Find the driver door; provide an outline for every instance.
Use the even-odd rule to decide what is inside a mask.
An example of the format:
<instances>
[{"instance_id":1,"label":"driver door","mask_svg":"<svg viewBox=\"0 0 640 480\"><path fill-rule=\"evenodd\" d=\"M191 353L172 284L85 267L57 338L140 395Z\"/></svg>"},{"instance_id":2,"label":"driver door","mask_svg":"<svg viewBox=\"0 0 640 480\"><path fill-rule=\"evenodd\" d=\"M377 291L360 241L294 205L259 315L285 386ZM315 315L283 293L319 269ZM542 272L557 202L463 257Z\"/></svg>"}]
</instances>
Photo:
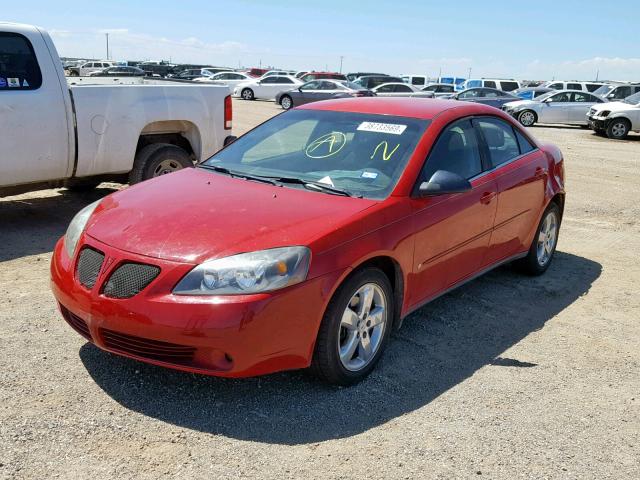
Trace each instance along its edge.
<instances>
[{"instance_id":1,"label":"driver door","mask_svg":"<svg viewBox=\"0 0 640 480\"><path fill-rule=\"evenodd\" d=\"M446 170L456 173L470 181L472 189L462 193L413 198L415 243L413 270L416 296L411 303L421 303L476 273L481 267L487 254L497 208L497 183L490 175L482 175L483 166L478 137L470 119L455 121L443 130L428 156L418 182L428 181L437 170Z\"/></svg>"},{"instance_id":2,"label":"driver door","mask_svg":"<svg viewBox=\"0 0 640 480\"><path fill-rule=\"evenodd\" d=\"M567 92L561 92L550 97L545 100L540 111L540 121L547 123L565 123L569 121L568 109L571 98L571 94Z\"/></svg>"},{"instance_id":3,"label":"driver door","mask_svg":"<svg viewBox=\"0 0 640 480\"><path fill-rule=\"evenodd\" d=\"M313 102L319 99L320 91L320 87L321 81L317 81L308 82L300 87L299 102L298 100L297 104L303 104Z\"/></svg>"}]
</instances>

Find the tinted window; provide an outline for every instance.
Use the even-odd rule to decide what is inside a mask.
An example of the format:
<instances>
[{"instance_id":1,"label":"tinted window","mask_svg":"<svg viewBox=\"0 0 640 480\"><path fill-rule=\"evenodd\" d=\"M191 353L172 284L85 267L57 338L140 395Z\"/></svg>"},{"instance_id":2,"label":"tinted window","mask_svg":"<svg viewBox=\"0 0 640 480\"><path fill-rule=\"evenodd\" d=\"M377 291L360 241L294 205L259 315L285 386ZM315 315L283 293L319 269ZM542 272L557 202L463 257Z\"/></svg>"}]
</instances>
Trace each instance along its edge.
<instances>
[{"instance_id":1,"label":"tinted window","mask_svg":"<svg viewBox=\"0 0 640 480\"><path fill-rule=\"evenodd\" d=\"M459 94L458 98L463 99L476 98L481 96L481 89L472 89L466 91Z\"/></svg>"},{"instance_id":2,"label":"tinted window","mask_svg":"<svg viewBox=\"0 0 640 480\"><path fill-rule=\"evenodd\" d=\"M328 111L294 110L277 116L244 135L206 161L204 165L220 165L234 172L256 175L280 177L293 177L308 181L321 182L363 197L380 199L387 197L399 179L417 143L428 125L427 121L403 117Z\"/></svg>"},{"instance_id":3,"label":"tinted window","mask_svg":"<svg viewBox=\"0 0 640 480\"><path fill-rule=\"evenodd\" d=\"M421 86L425 84L425 78L423 77L413 77L411 81L411 84L414 85Z\"/></svg>"},{"instance_id":4,"label":"tinted window","mask_svg":"<svg viewBox=\"0 0 640 480\"><path fill-rule=\"evenodd\" d=\"M259 83L264 84L272 84L276 83L277 79L277 77L273 76L269 76L267 77L262 79Z\"/></svg>"},{"instance_id":5,"label":"tinted window","mask_svg":"<svg viewBox=\"0 0 640 480\"><path fill-rule=\"evenodd\" d=\"M436 85L431 85L424 88L423 87L423 91L439 91L438 88L440 88Z\"/></svg>"},{"instance_id":6,"label":"tinted window","mask_svg":"<svg viewBox=\"0 0 640 480\"><path fill-rule=\"evenodd\" d=\"M42 76L32 46L24 36L11 33L0 33L0 90L31 90L39 88L42 83Z\"/></svg>"},{"instance_id":7,"label":"tinted window","mask_svg":"<svg viewBox=\"0 0 640 480\"><path fill-rule=\"evenodd\" d=\"M404 85L395 85L394 87L394 91L397 92L406 93L413 92L413 91L410 86Z\"/></svg>"},{"instance_id":8,"label":"tinted window","mask_svg":"<svg viewBox=\"0 0 640 480\"><path fill-rule=\"evenodd\" d=\"M393 92L394 88L394 85L381 85L376 91L376 92L383 93L388 93Z\"/></svg>"},{"instance_id":9,"label":"tinted window","mask_svg":"<svg viewBox=\"0 0 640 480\"><path fill-rule=\"evenodd\" d=\"M482 91L482 96L485 97L489 97L494 98L499 97L501 96L501 92L494 90L492 90L486 89Z\"/></svg>"},{"instance_id":10,"label":"tinted window","mask_svg":"<svg viewBox=\"0 0 640 480\"><path fill-rule=\"evenodd\" d=\"M290 78L284 77L274 77L276 78L276 82L274 83L283 84L290 84L295 83Z\"/></svg>"},{"instance_id":11,"label":"tinted window","mask_svg":"<svg viewBox=\"0 0 640 480\"><path fill-rule=\"evenodd\" d=\"M514 128L518 142L521 154L524 154L534 150L536 147L530 143L524 135L516 128Z\"/></svg>"},{"instance_id":12,"label":"tinted window","mask_svg":"<svg viewBox=\"0 0 640 480\"><path fill-rule=\"evenodd\" d=\"M566 93L560 93L549 97L549 101L552 102L556 103L561 102L570 102L571 100L571 95L572 94L564 92Z\"/></svg>"},{"instance_id":13,"label":"tinted window","mask_svg":"<svg viewBox=\"0 0 640 480\"><path fill-rule=\"evenodd\" d=\"M549 84L548 88L557 89L555 90L560 90L564 89L564 85L561 83L554 83L550 85Z\"/></svg>"},{"instance_id":14,"label":"tinted window","mask_svg":"<svg viewBox=\"0 0 640 480\"><path fill-rule=\"evenodd\" d=\"M512 159L520 155L520 149L512 127L501 120L494 118L483 118L476 121L481 131L489 152L491 167L495 167Z\"/></svg>"},{"instance_id":15,"label":"tinted window","mask_svg":"<svg viewBox=\"0 0 640 480\"><path fill-rule=\"evenodd\" d=\"M442 85L437 88L437 92L451 93L454 92L454 88L453 85Z\"/></svg>"},{"instance_id":16,"label":"tinted window","mask_svg":"<svg viewBox=\"0 0 640 480\"><path fill-rule=\"evenodd\" d=\"M630 86L624 86L622 87L617 87L610 95L614 98L619 99L623 99L632 94L632 91Z\"/></svg>"},{"instance_id":17,"label":"tinted window","mask_svg":"<svg viewBox=\"0 0 640 480\"><path fill-rule=\"evenodd\" d=\"M494 81L484 81L484 86L487 87L492 88L496 88L496 82Z\"/></svg>"},{"instance_id":18,"label":"tinted window","mask_svg":"<svg viewBox=\"0 0 640 480\"><path fill-rule=\"evenodd\" d=\"M599 84L591 84L587 83L586 86L586 87L589 92L593 92L602 86Z\"/></svg>"},{"instance_id":19,"label":"tinted window","mask_svg":"<svg viewBox=\"0 0 640 480\"><path fill-rule=\"evenodd\" d=\"M501 81L501 89L508 92L512 91L518 88L519 88L518 83L517 82L509 81Z\"/></svg>"},{"instance_id":20,"label":"tinted window","mask_svg":"<svg viewBox=\"0 0 640 480\"><path fill-rule=\"evenodd\" d=\"M544 95L548 92L542 91L535 91L533 94L534 98L536 98L542 95Z\"/></svg>"},{"instance_id":21,"label":"tinted window","mask_svg":"<svg viewBox=\"0 0 640 480\"><path fill-rule=\"evenodd\" d=\"M454 172L467 179L479 174L482 170L481 160L475 131L470 120L463 120L455 123L445 129L439 137L428 157L421 177L422 181L428 181L437 170L444 170Z\"/></svg>"},{"instance_id":22,"label":"tinted window","mask_svg":"<svg viewBox=\"0 0 640 480\"><path fill-rule=\"evenodd\" d=\"M320 84L320 90L335 90L339 88L333 82L325 81L321 81Z\"/></svg>"},{"instance_id":23,"label":"tinted window","mask_svg":"<svg viewBox=\"0 0 640 480\"><path fill-rule=\"evenodd\" d=\"M567 85L567 89L578 90L582 90L582 85L578 83L568 83Z\"/></svg>"},{"instance_id":24,"label":"tinted window","mask_svg":"<svg viewBox=\"0 0 640 480\"><path fill-rule=\"evenodd\" d=\"M310 81L300 87L302 91L314 90L318 90L320 86L320 81Z\"/></svg>"}]
</instances>

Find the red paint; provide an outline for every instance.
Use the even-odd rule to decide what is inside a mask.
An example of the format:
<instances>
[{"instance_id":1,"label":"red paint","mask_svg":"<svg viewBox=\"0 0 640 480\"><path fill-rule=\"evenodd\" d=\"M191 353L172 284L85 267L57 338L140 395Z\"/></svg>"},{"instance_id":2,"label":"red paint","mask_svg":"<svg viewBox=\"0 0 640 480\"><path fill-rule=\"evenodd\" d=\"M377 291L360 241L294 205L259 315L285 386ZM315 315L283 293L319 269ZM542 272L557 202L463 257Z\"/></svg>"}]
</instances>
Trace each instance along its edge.
<instances>
[{"instance_id":1,"label":"red paint","mask_svg":"<svg viewBox=\"0 0 640 480\"><path fill-rule=\"evenodd\" d=\"M192 168L137 185L105 197L90 219L75 254L86 244L103 251L110 260L92 291L85 288L75 279L75 259L69 259L60 240L55 249L51 266L53 292L60 304L87 323L96 346L113 351L105 345L101 328L146 339L196 348L193 361L183 366L132 356L144 361L183 370L225 376L249 376L310 365L316 334L328 302L344 278L366 260L381 256L390 257L400 268L403 281L401 315L405 315L440 293L503 260L528 250L541 215L553 196L564 191L563 157L557 147L535 143L539 148L472 181L473 189L467 193L419 198L410 196L425 159L440 131L453 120L474 115L494 115L519 128L512 118L496 109L478 104L427 99L363 98L312 103L299 108L397 115L431 120L393 193L381 201L334 196L225 177ZM256 250L291 245L306 245L313 253L307 281L277 292L240 296L187 297L171 295L172 288L195 265L210 259ZM101 284L123 260L157 265L162 272L147 288L133 298L118 300L104 297L100 292Z\"/></svg>"}]
</instances>

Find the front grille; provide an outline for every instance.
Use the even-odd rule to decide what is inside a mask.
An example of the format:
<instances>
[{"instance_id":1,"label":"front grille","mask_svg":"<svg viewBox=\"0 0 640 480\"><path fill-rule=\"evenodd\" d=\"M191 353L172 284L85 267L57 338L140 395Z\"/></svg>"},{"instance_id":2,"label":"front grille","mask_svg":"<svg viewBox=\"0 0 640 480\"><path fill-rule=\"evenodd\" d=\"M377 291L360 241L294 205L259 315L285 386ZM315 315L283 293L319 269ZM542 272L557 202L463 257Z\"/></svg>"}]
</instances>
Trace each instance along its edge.
<instances>
[{"instance_id":1,"label":"front grille","mask_svg":"<svg viewBox=\"0 0 640 480\"><path fill-rule=\"evenodd\" d=\"M154 280L160 272L160 268L156 266L134 263L124 263L117 268L111 275L105 285L103 290L103 294L108 297L122 299L132 297L140 292Z\"/></svg>"},{"instance_id":2,"label":"front grille","mask_svg":"<svg viewBox=\"0 0 640 480\"><path fill-rule=\"evenodd\" d=\"M100 329L101 336L106 347L113 350L144 358L175 364L188 364L192 362L196 349L197 348L193 347L158 341L121 333L106 329Z\"/></svg>"},{"instance_id":3,"label":"front grille","mask_svg":"<svg viewBox=\"0 0 640 480\"><path fill-rule=\"evenodd\" d=\"M87 323L81 318L74 314L64 307L65 306L60 305L60 307L63 317L72 328L86 339L91 341L92 339Z\"/></svg>"},{"instance_id":4,"label":"front grille","mask_svg":"<svg viewBox=\"0 0 640 480\"><path fill-rule=\"evenodd\" d=\"M80 283L89 289L93 288L97 280L105 255L101 252L85 246L80 253L77 266L77 275Z\"/></svg>"}]
</instances>

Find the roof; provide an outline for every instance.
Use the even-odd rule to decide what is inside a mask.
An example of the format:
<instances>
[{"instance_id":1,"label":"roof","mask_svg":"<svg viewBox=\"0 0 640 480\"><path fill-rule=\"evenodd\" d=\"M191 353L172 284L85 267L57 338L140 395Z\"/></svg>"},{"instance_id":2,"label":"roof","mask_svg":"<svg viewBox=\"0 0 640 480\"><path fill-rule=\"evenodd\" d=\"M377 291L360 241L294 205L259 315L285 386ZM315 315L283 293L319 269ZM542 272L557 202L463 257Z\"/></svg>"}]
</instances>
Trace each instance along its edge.
<instances>
[{"instance_id":1,"label":"roof","mask_svg":"<svg viewBox=\"0 0 640 480\"><path fill-rule=\"evenodd\" d=\"M430 120L444 111L460 107L475 107L479 113L496 110L481 104L448 100L426 98L378 97L360 97L354 98L335 99L305 104L296 109L352 112L357 113L391 115Z\"/></svg>"}]
</instances>

